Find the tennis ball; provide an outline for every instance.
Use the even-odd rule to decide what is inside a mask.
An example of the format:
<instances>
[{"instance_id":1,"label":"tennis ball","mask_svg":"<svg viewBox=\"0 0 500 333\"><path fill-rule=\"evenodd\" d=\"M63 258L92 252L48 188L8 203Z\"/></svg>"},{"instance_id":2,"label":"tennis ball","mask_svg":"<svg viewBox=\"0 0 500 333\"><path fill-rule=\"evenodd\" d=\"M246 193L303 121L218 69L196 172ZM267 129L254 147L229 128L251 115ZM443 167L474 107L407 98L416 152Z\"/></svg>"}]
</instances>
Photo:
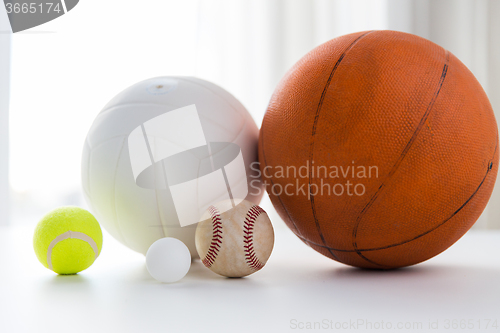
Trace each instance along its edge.
<instances>
[{"instance_id":1,"label":"tennis ball","mask_svg":"<svg viewBox=\"0 0 500 333\"><path fill-rule=\"evenodd\" d=\"M86 210L76 207L68 207L56 208L44 216L38 224L35 230L33 242L34 244L34 249L39 261L46 267L59 274L75 274L86 269L91 266L100 253L102 246L102 231L97 221L92 214Z\"/></svg>"}]
</instances>

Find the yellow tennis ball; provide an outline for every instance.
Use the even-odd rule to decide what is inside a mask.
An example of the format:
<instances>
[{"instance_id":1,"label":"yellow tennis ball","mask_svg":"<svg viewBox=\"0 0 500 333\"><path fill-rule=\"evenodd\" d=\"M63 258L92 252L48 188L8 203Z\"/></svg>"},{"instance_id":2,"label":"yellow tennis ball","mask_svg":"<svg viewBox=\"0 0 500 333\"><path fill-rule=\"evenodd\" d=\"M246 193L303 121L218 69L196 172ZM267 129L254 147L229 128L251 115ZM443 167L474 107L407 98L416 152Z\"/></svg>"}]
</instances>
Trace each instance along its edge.
<instances>
[{"instance_id":1,"label":"yellow tennis ball","mask_svg":"<svg viewBox=\"0 0 500 333\"><path fill-rule=\"evenodd\" d=\"M75 274L86 269L91 266L100 253L102 246L102 231L97 221L92 214L86 210L76 207L68 207L56 208L44 216L38 224L35 230L33 242L34 242L34 249L39 261L46 267L59 274Z\"/></svg>"}]
</instances>

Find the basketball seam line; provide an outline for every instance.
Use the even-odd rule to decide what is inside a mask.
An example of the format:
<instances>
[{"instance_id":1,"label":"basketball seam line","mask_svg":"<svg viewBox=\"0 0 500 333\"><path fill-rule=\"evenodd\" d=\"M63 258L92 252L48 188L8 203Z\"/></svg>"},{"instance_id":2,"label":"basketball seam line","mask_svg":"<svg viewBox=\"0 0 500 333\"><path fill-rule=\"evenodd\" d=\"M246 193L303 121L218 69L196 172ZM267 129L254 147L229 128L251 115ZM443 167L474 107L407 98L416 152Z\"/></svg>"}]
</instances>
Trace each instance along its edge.
<instances>
[{"instance_id":1,"label":"basketball seam line","mask_svg":"<svg viewBox=\"0 0 500 333\"><path fill-rule=\"evenodd\" d=\"M330 74L323 90L317 107L315 116L313 124L310 147L309 161L312 166L314 151L315 136L320 113L326 94L332 80L334 74L343 59L348 51L362 38L373 31L373 30L365 33L358 37L345 49L336 62ZM320 227L318 218L316 212L314 200L314 196L311 192L312 178L311 169L309 172L309 195L313 216L317 230L320 236L322 242L326 245L326 241ZM330 254L338 261L339 261L338 257L329 249Z\"/></svg>"},{"instance_id":2,"label":"basketball seam line","mask_svg":"<svg viewBox=\"0 0 500 333\"><path fill-rule=\"evenodd\" d=\"M256 254L254 249L253 238L255 222L259 215L264 212L262 208L254 205L249 209L245 218L243 229L243 240L244 244L245 260L248 266L256 271L261 269L264 265L258 258Z\"/></svg>"},{"instance_id":3,"label":"basketball seam line","mask_svg":"<svg viewBox=\"0 0 500 333\"><path fill-rule=\"evenodd\" d=\"M215 261L221 247L223 238L222 233L223 233L220 213L215 206L211 206L207 209L210 213L212 222L212 237L207 254L205 256L202 260L203 264L207 267L211 267Z\"/></svg>"},{"instance_id":4,"label":"basketball seam line","mask_svg":"<svg viewBox=\"0 0 500 333\"><path fill-rule=\"evenodd\" d=\"M439 80L438 87L433 96L428 106L417 127L397 160L380 186L372 197L362 210L358 216L353 230L352 241L353 246L356 252L360 257L373 264L384 267L385 265L378 264L362 255L357 249L357 233L361 220L369 208L371 207L385 187L387 182L388 182L398 169L410 149L424 126L429 116L438 97L447 74L449 61L449 52L445 51L445 63Z\"/></svg>"},{"instance_id":5,"label":"basketball seam line","mask_svg":"<svg viewBox=\"0 0 500 333\"><path fill-rule=\"evenodd\" d=\"M295 223L291 217L282 200L280 196L281 195L276 195L280 203L292 224L298 234L294 233L295 234L300 237L302 234ZM260 131L262 134L260 141L262 142L262 154L264 159L264 163L266 167L267 166L267 162L265 153L264 144L264 133L263 126L264 128L264 123L263 121L262 126ZM271 177L269 179L271 183L271 191L274 184L274 183ZM264 176L264 174L261 175Z\"/></svg>"},{"instance_id":6,"label":"basketball seam line","mask_svg":"<svg viewBox=\"0 0 500 333\"><path fill-rule=\"evenodd\" d=\"M491 170L488 166L486 173L481 182L476 189L466 201L455 211L447 218L442 222L436 226L416 236L411 239L407 240L397 243L385 246L373 248L357 249L357 251L365 252L372 251L382 250L401 245L403 245L424 236L429 233L435 230L450 220L456 215L470 202L480 189L485 181L487 176ZM326 246L312 242L306 239L302 238L301 239L313 245L328 248L330 247ZM331 248L329 249L341 252L356 252L356 250L351 250ZM498 144L495 148L493 156L496 154Z\"/></svg>"}]
</instances>

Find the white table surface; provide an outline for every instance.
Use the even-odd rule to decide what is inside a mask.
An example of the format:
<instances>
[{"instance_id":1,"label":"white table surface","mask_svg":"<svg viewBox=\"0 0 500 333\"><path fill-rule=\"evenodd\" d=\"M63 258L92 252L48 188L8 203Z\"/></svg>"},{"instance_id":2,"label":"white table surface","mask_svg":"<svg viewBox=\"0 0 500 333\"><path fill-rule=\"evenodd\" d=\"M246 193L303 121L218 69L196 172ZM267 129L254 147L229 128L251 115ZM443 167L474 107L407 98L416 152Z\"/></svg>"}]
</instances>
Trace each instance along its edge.
<instances>
[{"instance_id":1,"label":"white table surface","mask_svg":"<svg viewBox=\"0 0 500 333\"><path fill-rule=\"evenodd\" d=\"M32 248L33 227L0 227L0 332L270 332L310 332L306 325L323 325L315 331L345 332L382 331L377 325L393 325L390 331L425 332L500 332L500 327L493 327L495 319L500 326L500 231L471 231L444 253L422 264L409 268L385 272L361 270L342 265L322 256L300 242L288 229L277 229L274 253L263 270L243 279L230 279L221 277L205 268L198 259L192 266L187 276L176 284L162 284L152 279L146 270L144 257L126 248L105 233L103 252L93 266L76 276L59 276L46 269L37 260ZM469 325L470 328L453 329L453 319L457 325ZM439 329L428 329L431 321ZM397 325L408 325L408 329L397 329ZM345 329L335 329L335 325L343 325ZM373 329L366 329L369 321Z\"/></svg>"}]
</instances>

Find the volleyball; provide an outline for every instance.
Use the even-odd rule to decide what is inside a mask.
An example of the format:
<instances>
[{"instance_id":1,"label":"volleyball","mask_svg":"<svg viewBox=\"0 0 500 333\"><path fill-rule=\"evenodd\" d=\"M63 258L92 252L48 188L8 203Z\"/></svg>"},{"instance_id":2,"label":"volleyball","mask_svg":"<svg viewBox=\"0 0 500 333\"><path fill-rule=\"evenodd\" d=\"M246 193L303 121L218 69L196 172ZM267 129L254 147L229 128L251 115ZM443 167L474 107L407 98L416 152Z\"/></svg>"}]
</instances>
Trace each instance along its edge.
<instances>
[{"instance_id":1,"label":"volleyball","mask_svg":"<svg viewBox=\"0 0 500 333\"><path fill-rule=\"evenodd\" d=\"M166 237L174 237L186 243L193 258L197 256L194 240L198 210L179 210L179 204L200 203L199 211L203 212L206 205L234 195L258 205L264 191L246 191L251 180L253 189L262 187L255 168L249 166L257 161L258 129L253 119L243 105L229 93L215 84L194 77L157 77L140 82L126 89L111 100L97 116L89 131L84 145L82 157L82 184L85 198L91 210L106 231L119 241L131 249L144 254L156 240ZM177 161L175 184L171 184L173 176L165 174L163 168L170 160ZM228 183L215 188L199 188L208 177L213 183L223 179ZM208 163L190 164L186 162L199 157L201 151L208 150L211 155L203 160ZM185 173L202 171L204 165L210 165L215 170L193 178ZM230 153L231 161L217 161L215 149Z\"/></svg>"}]
</instances>

